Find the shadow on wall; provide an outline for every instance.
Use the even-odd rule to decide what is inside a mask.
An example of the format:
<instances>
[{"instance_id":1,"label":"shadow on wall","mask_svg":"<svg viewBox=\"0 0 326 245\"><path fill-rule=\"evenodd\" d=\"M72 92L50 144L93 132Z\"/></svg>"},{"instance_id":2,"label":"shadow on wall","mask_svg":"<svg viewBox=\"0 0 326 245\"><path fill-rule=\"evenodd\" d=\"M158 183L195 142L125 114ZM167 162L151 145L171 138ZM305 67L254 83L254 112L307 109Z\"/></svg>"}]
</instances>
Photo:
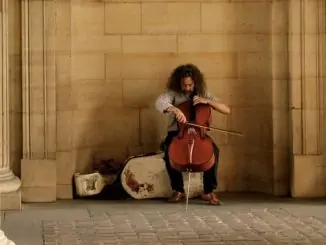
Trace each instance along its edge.
<instances>
[{"instance_id":1,"label":"shadow on wall","mask_svg":"<svg viewBox=\"0 0 326 245\"><path fill-rule=\"evenodd\" d=\"M238 178L242 180L243 188L247 191L254 191L272 193L273 189L273 92L272 61L271 12L272 4L268 2L263 2L259 3L255 2L251 3L235 3L234 15L235 31L236 32L234 46L237 53L237 74L231 89L232 97L232 111L230 127L239 130L245 134L244 138L240 141L234 137L230 138L230 144L243 149L242 158L238 158L237 167L237 172ZM241 141L241 145L237 144Z\"/></svg>"},{"instance_id":2,"label":"shadow on wall","mask_svg":"<svg viewBox=\"0 0 326 245\"><path fill-rule=\"evenodd\" d=\"M165 116L156 111L154 107L154 99L158 94L150 98L150 101L147 101L147 106L138 107L137 105L133 107L122 104L118 106L110 106L110 95L108 91L102 90L101 96L97 96L96 103L93 103L90 109L81 108L75 111L73 116L75 121L73 130L74 159L76 166L76 172L85 173L92 171L92 165L98 163L102 160L107 160L111 158L120 163L123 163L127 157L139 154L151 152L159 150L159 144L164 135L166 124ZM77 119L80 123L76 123Z\"/></svg>"}]
</instances>

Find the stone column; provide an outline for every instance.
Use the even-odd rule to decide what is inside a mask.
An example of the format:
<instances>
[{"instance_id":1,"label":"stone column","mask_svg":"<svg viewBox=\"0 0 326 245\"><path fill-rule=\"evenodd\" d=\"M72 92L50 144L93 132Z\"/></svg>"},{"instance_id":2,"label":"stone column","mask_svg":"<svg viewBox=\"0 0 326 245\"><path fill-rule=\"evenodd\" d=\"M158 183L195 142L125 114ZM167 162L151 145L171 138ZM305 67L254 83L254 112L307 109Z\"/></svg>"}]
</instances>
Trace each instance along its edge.
<instances>
[{"instance_id":1,"label":"stone column","mask_svg":"<svg viewBox=\"0 0 326 245\"><path fill-rule=\"evenodd\" d=\"M55 72L55 33L56 29L55 24L55 0L42 0L38 1L28 0L23 0L21 4L22 8L22 30L23 52L22 60L23 70L23 158L21 162L22 194L22 200L26 202L50 202L56 200L56 95Z\"/></svg>"},{"instance_id":2,"label":"stone column","mask_svg":"<svg viewBox=\"0 0 326 245\"><path fill-rule=\"evenodd\" d=\"M325 41L323 37L325 34L325 0L290 0L290 19L289 27L290 83L291 125L292 141L292 159L293 163L292 174L292 196L297 197L322 197L326 196L326 183L324 174L325 170L324 155L325 153L323 141L324 132L323 107L323 99L324 93L323 89L325 78L323 70L325 70Z\"/></svg>"},{"instance_id":3,"label":"stone column","mask_svg":"<svg viewBox=\"0 0 326 245\"><path fill-rule=\"evenodd\" d=\"M21 208L21 200L20 189L21 183L18 177L16 177L11 169L11 146L10 131L16 129L11 126L13 113L11 113L10 106L10 101L12 95L15 96L17 95L10 93L9 64L8 22L8 0L0 0L0 15L1 13L0 22L0 72L1 76L0 87L0 155L0 210L19 209Z\"/></svg>"}]
</instances>

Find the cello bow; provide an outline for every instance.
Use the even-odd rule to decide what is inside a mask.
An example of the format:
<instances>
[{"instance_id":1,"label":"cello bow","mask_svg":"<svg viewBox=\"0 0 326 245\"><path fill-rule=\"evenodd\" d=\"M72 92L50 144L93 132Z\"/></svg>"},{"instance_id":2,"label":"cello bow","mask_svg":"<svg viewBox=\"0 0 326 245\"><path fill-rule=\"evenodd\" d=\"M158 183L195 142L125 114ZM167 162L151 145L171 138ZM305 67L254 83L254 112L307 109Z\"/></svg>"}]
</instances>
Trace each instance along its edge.
<instances>
[{"instance_id":1,"label":"cello bow","mask_svg":"<svg viewBox=\"0 0 326 245\"><path fill-rule=\"evenodd\" d=\"M239 136L243 136L243 134L239 132L226 130L214 127L212 127L204 126L193 123L186 122L185 124L188 125L197 127L201 128L210 129L218 131L225 133L226 133Z\"/></svg>"}]
</instances>

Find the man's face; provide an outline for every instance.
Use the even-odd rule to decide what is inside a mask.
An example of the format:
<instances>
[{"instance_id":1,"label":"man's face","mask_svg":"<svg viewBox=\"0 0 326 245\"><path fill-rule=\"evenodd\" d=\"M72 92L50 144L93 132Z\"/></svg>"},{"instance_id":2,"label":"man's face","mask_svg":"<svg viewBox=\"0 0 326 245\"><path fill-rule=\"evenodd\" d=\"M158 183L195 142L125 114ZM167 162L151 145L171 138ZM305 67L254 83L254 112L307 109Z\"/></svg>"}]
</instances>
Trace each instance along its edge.
<instances>
[{"instance_id":1,"label":"man's face","mask_svg":"<svg viewBox=\"0 0 326 245\"><path fill-rule=\"evenodd\" d=\"M186 77L182 79L181 84L182 90L186 93L192 93L194 89L194 82L191 77Z\"/></svg>"}]
</instances>

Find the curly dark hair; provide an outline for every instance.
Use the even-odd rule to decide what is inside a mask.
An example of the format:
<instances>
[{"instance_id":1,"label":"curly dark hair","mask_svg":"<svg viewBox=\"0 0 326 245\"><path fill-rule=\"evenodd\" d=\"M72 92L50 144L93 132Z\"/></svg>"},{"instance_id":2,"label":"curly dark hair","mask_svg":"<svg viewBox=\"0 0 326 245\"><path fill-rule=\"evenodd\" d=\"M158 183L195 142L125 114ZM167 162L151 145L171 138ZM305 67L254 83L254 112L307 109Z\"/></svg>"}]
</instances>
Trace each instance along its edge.
<instances>
[{"instance_id":1,"label":"curly dark hair","mask_svg":"<svg viewBox=\"0 0 326 245\"><path fill-rule=\"evenodd\" d=\"M182 89L181 82L183 78L190 77L194 81L194 85L196 92L199 96L203 96L205 94L206 90L206 84L205 79L203 74L197 66L193 64L185 64L177 67L173 70L168 80L167 85L167 89L180 93L182 92Z\"/></svg>"}]
</instances>

